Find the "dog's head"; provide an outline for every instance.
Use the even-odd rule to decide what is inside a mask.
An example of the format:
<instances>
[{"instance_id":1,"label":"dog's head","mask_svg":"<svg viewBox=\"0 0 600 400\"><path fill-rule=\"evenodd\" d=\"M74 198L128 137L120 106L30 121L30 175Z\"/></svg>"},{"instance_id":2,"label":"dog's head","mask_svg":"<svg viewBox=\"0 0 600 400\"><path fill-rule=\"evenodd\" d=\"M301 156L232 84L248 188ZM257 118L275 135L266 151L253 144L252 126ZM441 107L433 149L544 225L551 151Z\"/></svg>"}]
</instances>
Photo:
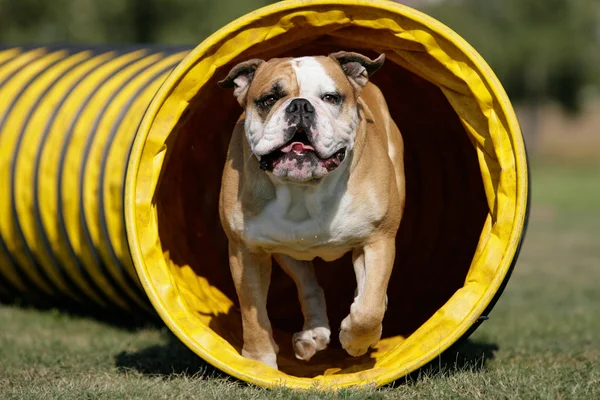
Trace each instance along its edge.
<instances>
[{"instance_id":1,"label":"dog's head","mask_svg":"<svg viewBox=\"0 0 600 400\"><path fill-rule=\"evenodd\" d=\"M219 84L222 88L234 88L234 95L245 110L245 135L252 152L259 160L260 168L281 180L301 183L316 182L338 167L353 149L358 123L357 101L361 91L371 77L382 65L385 59L384 53L373 61L360 53L338 52L327 56L292 58L279 58L268 60L253 59L237 64Z\"/></svg>"}]
</instances>

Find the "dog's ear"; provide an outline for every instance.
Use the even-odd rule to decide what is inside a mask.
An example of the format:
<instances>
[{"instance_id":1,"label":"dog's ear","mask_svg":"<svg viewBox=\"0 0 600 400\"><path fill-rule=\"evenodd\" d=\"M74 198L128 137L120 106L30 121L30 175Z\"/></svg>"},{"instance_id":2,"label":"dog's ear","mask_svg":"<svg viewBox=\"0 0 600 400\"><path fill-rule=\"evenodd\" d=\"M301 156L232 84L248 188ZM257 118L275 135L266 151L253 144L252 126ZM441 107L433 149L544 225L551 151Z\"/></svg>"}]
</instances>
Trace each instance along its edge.
<instances>
[{"instance_id":1,"label":"dog's ear","mask_svg":"<svg viewBox=\"0 0 600 400\"><path fill-rule=\"evenodd\" d=\"M223 88L234 88L234 96L237 98L240 105L245 106L245 100L248 89L254 77L257 68L265 61L261 59L251 59L244 62L240 63L233 67L225 79L218 82L218 85Z\"/></svg>"},{"instance_id":2,"label":"dog's ear","mask_svg":"<svg viewBox=\"0 0 600 400\"><path fill-rule=\"evenodd\" d=\"M332 54L328 55L338 62L349 79L355 86L355 88L360 90L362 88L366 85L373 74L384 64L385 54L381 53L374 61L360 53L341 51Z\"/></svg>"}]
</instances>

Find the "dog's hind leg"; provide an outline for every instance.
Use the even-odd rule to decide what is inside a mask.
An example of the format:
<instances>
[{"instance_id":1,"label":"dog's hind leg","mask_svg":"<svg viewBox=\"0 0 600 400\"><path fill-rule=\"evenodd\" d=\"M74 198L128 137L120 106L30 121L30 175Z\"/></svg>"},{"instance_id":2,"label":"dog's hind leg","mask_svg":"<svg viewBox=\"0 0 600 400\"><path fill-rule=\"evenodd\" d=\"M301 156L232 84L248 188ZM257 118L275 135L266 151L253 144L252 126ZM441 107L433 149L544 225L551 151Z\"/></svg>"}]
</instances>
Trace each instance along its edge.
<instances>
[{"instance_id":1,"label":"dog's hind leg","mask_svg":"<svg viewBox=\"0 0 600 400\"><path fill-rule=\"evenodd\" d=\"M327 315L324 293L317 280L312 262L296 260L288 256L276 254L273 256L282 268L293 280L297 287L299 300L304 318L303 330L294 334L292 340L295 354L298 359L308 361L318 351L325 349L330 341L330 328Z\"/></svg>"}]
</instances>

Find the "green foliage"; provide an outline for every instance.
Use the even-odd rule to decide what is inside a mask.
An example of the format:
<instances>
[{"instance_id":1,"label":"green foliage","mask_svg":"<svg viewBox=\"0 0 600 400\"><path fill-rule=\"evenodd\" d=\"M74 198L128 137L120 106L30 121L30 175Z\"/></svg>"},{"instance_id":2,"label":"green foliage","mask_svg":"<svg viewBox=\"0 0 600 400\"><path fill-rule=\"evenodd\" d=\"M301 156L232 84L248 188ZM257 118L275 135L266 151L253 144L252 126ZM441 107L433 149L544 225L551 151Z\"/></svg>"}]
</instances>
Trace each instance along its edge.
<instances>
[{"instance_id":1,"label":"green foliage","mask_svg":"<svg viewBox=\"0 0 600 400\"><path fill-rule=\"evenodd\" d=\"M577 112L581 104L581 90L588 85L597 84L595 72L600 61L600 44L594 34L600 25L600 4L595 0L449 0L423 10L450 27L463 37L482 55L499 77L512 99L518 101L541 102L548 99L556 100L568 111Z\"/></svg>"},{"instance_id":2,"label":"green foliage","mask_svg":"<svg viewBox=\"0 0 600 400\"><path fill-rule=\"evenodd\" d=\"M547 99L557 100L569 111L577 112L581 103L581 89L600 80L597 66L600 62L599 39L592 34L599 29L600 3L595 0L445 0L423 10L454 29L478 50L498 75L513 101L526 101L538 103ZM32 43L154 43L194 45L231 21L253 10L275 2L275 0L0 0L0 42L11 44Z\"/></svg>"},{"instance_id":3,"label":"green foliage","mask_svg":"<svg viewBox=\"0 0 600 400\"><path fill-rule=\"evenodd\" d=\"M249 12L274 2L267 0L228 0L224 1L206 0L0 0L0 42L11 44L32 43L155 43L195 45L212 33L233 20Z\"/></svg>"}]
</instances>

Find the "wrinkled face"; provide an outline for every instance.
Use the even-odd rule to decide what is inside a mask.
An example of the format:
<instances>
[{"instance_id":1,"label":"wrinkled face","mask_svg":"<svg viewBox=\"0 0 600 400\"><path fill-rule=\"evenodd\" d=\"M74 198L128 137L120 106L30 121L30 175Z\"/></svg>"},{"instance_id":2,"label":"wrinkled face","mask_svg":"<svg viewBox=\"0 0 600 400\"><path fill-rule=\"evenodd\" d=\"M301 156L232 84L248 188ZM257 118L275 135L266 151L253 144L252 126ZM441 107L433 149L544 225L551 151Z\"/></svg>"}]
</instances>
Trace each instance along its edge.
<instances>
[{"instance_id":1,"label":"wrinkled face","mask_svg":"<svg viewBox=\"0 0 600 400\"><path fill-rule=\"evenodd\" d=\"M339 166L353 147L358 120L356 101L353 88L339 65L333 60L327 57L307 57L287 60L273 60L260 66L248 91L246 106L245 133L252 152L259 158L262 169L283 180L304 182L320 179Z\"/></svg>"},{"instance_id":2,"label":"wrinkled face","mask_svg":"<svg viewBox=\"0 0 600 400\"><path fill-rule=\"evenodd\" d=\"M327 56L275 59L266 62L259 59L252 59L236 65L219 85L226 88L234 88L234 95L245 110L245 136L252 152L259 161L260 167L277 180L300 183L317 182L342 164L353 149L358 123L357 98L371 76L382 66L385 59L384 53L372 60L359 53L341 51Z\"/></svg>"}]
</instances>

